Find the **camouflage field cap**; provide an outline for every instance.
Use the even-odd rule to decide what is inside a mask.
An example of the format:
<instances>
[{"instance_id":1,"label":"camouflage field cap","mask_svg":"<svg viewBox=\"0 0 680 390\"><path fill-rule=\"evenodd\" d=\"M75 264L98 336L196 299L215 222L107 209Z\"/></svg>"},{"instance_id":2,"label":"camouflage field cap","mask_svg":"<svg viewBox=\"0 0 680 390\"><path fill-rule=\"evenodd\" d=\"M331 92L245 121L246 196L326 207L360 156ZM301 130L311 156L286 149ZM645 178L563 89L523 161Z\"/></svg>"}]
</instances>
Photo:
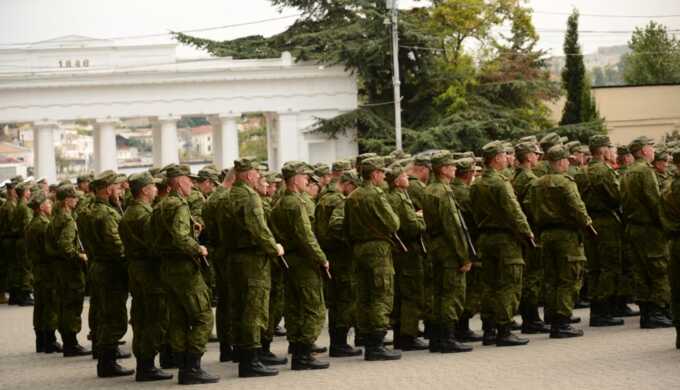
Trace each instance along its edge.
<instances>
[{"instance_id":1,"label":"camouflage field cap","mask_svg":"<svg viewBox=\"0 0 680 390\"><path fill-rule=\"evenodd\" d=\"M78 196L77 192L75 188L72 184L69 184L65 185L60 185L57 189L56 194L57 200L64 200L67 198L77 198Z\"/></svg>"},{"instance_id":2,"label":"camouflage field cap","mask_svg":"<svg viewBox=\"0 0 680 390\"><path fill-rule=\"evenodd\" d=\"M361 183L361 179L357 174L355 171L350 170L343 173L340 178L340 182L343 183L350 182L356 186L358 187Z\"/></svg>"},{"instance_id":3,"label":"camouflage field cap","mask_svg":"<svg viewBox=\"0 0 680 390\"><path fill-rule=\"evenodd\" d=\"M351 163L347 160L337 160L339 161L335 161L332 165L332 172L343 172L351 169Z\"/></svg>"},{"instance_id":4,"label":"camouflage field cap","mask_svg":"<svg viewBox=\"0 0 680 390\"><path fill-rule=\"evenodd\" d=\"M431 164L433 168L436 168L449 165L455 165L456 161L453 157L452 153L446 150L441 150L443 151L438 151L432 154L430 158Z\"/></svg>"},{"instance_id":5,"label":"camouflage field cap","mask_svg":"<svg viewBox=\"0 0 680 390\"><path fill-rule=\"evenodd\" d=\"M622 156L629 154L631 154L631 152L628 146L626 145L620 145L618 146L617 147L617 155Z\"/></svg>"},{"instance_id":6,"label":"camouflage field cap","mask_svg":"<svg viewBox=\"0 0 680 390\"><path fill-rule=\"evenodd\" d=\"M313 165L313 169L314 175L318 176L320 177L325 176L330 174L330 168L327 164L323 163L317 163Z\"/></svg>"},{"instance_id":7,"label":"camouflage field cap","mask_svg":"<svg viewBox=\"0 0 680 390\"><path fill-rule=\"evenodd\" d=\"M43 203L48 200L48 198L44 192L45 191L37 191L33 193L32 192L31 196L28 201L28 205L29 207L34 209L38 207Z\"/></svg>"},{"instance_id":8,"label":"camouflage field cap","mask_svg":"<svg viewBox=\"0 0 680 390\"><path fill-rule=\"evenodd\" d=\"M362 161L369 158L375 157L379 156L375 153L362 153L357 156L355 160L355 167L358 169L360 169Z\"/></svg>"},{"instance_id":9,"label":"camouflage field cap","mask_svg":"<svg viewBox=\"0 0 680 390\"><path fill-rule=\"evenodd\" d=\"M564 145L569 151L572 154L578 152L578 149L581 145L580 141L576 140L565 143Z\"/></svg>"},{"instance_id":10,"label":"camouflage field cap","mask_svg":"<svg viewBox=\"0 0 680 390\"><path fill-rule=\"evenodd\" d=\"M500 141L493 141L488 143L482 147L482 154L484 158L490 158L494 157L499 154L506 152L506 147L504 142Z\"/></svg>"},{"instance_id":11,"label":"camouflage field cap","mask_svg":"<svg viewBox=\"0 0 680 390\"><path fill-rule=\"evenodd\" d=\"M130 176L129 181L131 189L135 191L141 190L141 189L150 184L158 184L162 182L162 179L153 177L149 172L145 172L141 173L137 173Z\"/></svg>"},{"instance_id":12,"label":"camouflage field cap","mask_svg":"<svg viewBox=\"0 0 680 390\"><path fill-rule=\"evenodd\" d=\"M309 165L304 162L300 161L288 161L282 166L281 171L283 179L287 180L292 177L298 175L313 175L313 170L309 166Z\"/></svg>"},{"instance_id":13,"label":"camouflage field cap","mask_svg":"<svg viewBox=\"0 0 680 390\"><path fill-rule=\"evenodd\" d=\"M399 176L405 172L405 171L404 167L397 163L393 163L385 170L386 174L386 181L387 179L389 186L393 185L393 181L399 177Z\"/></svg>"},{"instance_id":14,"label":"camouflage field cap","mask_svg":"<svg viewBox=\"0 0 680 390\"><path fill-rule=\"evenodd\" d=\"M376 170L385 170L385 163L382 157L377 156L375 157L371 157L366 159L361 162L361 169L362 173L367 173L372 172Z\"/></svg>"},{"instance_id":15,"label":"camouflage field cap","mask_svg":"<svg viewBox=\"0 0 680 390\"><path fill-rule=\"evenodd\" d=\"M210 180L217 184L219 183L219 172L215 169L206 166L198 172L197 176L197 180L201 181Z\"/></svg>"},{"instance_id":16,"label":"camouflage field cap","mask_svg":"<svg viewBox=\"0 0 680 390\"><path fill-rule=\"evenodd\" d=\"M515 147L515 153L517 157L528 155L530 153L542 154L542 152L536 143L528 142L520 142L522 143L518 143Z\"/></svg>"},{"instance_id":17,"label":"camouflage field cap","mask_svg":"<svg viewBox=\"0 0 680 390\"><path fill-rule=\"evenodd\" d=\"M531 135L529 136L522 137L517 141L520 143L531 143L538 144L538 140L536 136L535 135Z\"/></svg>"},{"instance_id":18,"label":"camouflage field cap","mask_svg":"<svg viewBox=\"0 0 680 390\"><path fill-rule=\"evenodd\" d=\"M98 174L90 183L93 188L99 188L114 184L119 183L123 181L122 177L112 170L107 170Z\"/></svg>"},{"instance_id":19,"label":"camouflage field cap","mask_svg":"<svg viewBox=\"0 0 680 390\"><path fill-rule=\"evenodd\" d=\"M595 149L595 148L604 147L611 147L612 145L610 138L606 135L602 134L597 134L590 137L589 144L590 148Z\"/></svg>"},{"instance_id":20,"label":"camouflage field cap","mask_svg":"<svg viewBox=\"0 0 680 390\"><path fill-rule=\"evenodd\" d=\"M169 167L165 170L165 174L168 179L171 179L176 177L185 176L195 179L198 178L192 174L189 166L184 164L179 165L175 164L175 165Z\"/></svg>"},{"instance_id":21,"label":"camouflage field cap","mask_svg":"<svg viewBox=\"0 0 680 390\"><path fill-rule=\"evenodd\" d=\"M238 160L234 160L234 169L238 172L243 172L258 168L259 164L254 159L250 158L242 158Z\"/></svg>"},{"instance_id":22,"label":"camouflage field cap","mask_svg":"<svg viewBox=\"0 0 680 390\"><path fill-rule=\"evenodd\" d=\"M551 147L555 145L558 145L563 143L562 137L561 137L556 133L552 132L547 134L542 138L541 137L540 144L541 148L545 151Z\"/></svg>"},{"instance_id":23,"label":"camouflage field cap","mask_svg":"<svg viewBox=\"0 0 680 390\"><path fill-rule=\"evenodd\" d=\"M557 161L569 158L570 153L567 148L563 145L555 145L548 150L546 154L546 159L549 161Z\"/></svg>"},{"instance_id":24,"label":"camouflage field cap","mask_svg":"<svg viewBox=\"0 0 680 390\"><path fill-rule=\"evenodd\" d=\"M413 160L413 164L417 166L421 166L429 168L431 168L431 157L424 154L420 154L415 156Z\"/></svg>"},{"instance_id":25,"label":"camouflage field cap","mask_svg":"<svg viewBox=\"0 0 680 390\"><path fill-rule=\"evenodd\" d=\"M457 159L470 158L475 158L475 156L474 152L470 151L465 151L467 152L453 152L452 155L454 159L459 160Z\"/></svg>"},{"instance_id":26,"label":"camouflage field cap","mask_svg":"<svg viewBox=\"0 0 680 390\"><path fill-rule=\"evenodd\" d=\"M282 176L280 173L276 172L270 172L266 174L265 177L268 183L279 183L283 181Z\"/></svg>"},{"instance_id":27,"label":"camouflage field cap","mask_svg":"<svg viewBox=\"0 0 680 390\"><path fill-rule=\"evenodd\" d=\"M504 142L504 144L505 152L510 155L514 155L514 145L510 142Z\"/></svg>"},{"instance_id":28,"label":"camouflage field cap","mask_svg":"<svg viewBox=\"0 0 680 390\"><path fill-rule=\"evenodd\" d=\"M655 141L651 138L643 135L643 136L638 137L631 141L631 142L628 146L631 153L634 153L641 150L644 146L649 145L654 145Z\"/></svg>"},{"instance_id":29,"label":"camouflage field cap","mask_svg":"<svg viewBox=\"0 0 680 390\"><path fill-rule=\"evenodd\" d=\"M472 158L466 157L468 158L464 158L456 160L456 168L457 172L462 173L470 172L474 170L476 166L476 162L474 158Z\"/></svg>"},{"instance_id":30,"label":"camouflage field cap","mask_svg":"<svg viewBox=\"0 0 680 390\"><path fill-rule=\"evenodd\" d=\"M79 184L85 182L90 182L93 180L94 176L93 174L82 174L84 175L79 175L76 180L77 183Z\"/></svg>"},{"instance_id":31,"label":"camouflage field cap","mask_svg":"<svg viewBox=\"0 0 680 390\"><path fill-rule=\"evenodd\" d=\"M654 160L652 161L667 161L671 158L669 151L666 147L660 147L655 150Z\"/></svg>"},{"instance_id":32,"label":"camouflage field cap","mask_svg":"<svg viewBox=\"0 0 680 390\"><path fill-rule=\"evenodd\" d=\"M672 157L673 163L678 164L680 163L680 149L676 148L677 149L673 149L672 153Z\"/></svg>"},{"instance_id":33,"label":"camouflage field cap","mask_svg":"<svg viewBox=\"0 0 680 390\"><path fill-rule=\"evenodd\" d=\"M27 180L16 185L16 190L21 191L31 190L34 185L34 182L31 180Z\"/></svg>"}]
</instances>

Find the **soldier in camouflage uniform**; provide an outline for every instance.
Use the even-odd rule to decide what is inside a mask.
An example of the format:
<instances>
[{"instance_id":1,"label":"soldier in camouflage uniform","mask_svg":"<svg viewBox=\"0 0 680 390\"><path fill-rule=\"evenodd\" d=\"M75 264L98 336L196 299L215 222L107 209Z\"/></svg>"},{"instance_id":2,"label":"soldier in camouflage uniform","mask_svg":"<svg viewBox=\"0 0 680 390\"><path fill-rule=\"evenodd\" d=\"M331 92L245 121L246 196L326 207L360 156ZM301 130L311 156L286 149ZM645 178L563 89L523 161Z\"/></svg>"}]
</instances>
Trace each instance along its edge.
<instances>
[{"instance_id":1,"label":"soldier in camouflage uniform","mask_svg":"<svg viewBox=\"0 0 680 390\"><path fill-rule=\"evenodd\" d=\"M501 174L507 163L505 148L501 141L495 141L483 146L483 155L485 162L485 169L481 178L473 183L470 190L473 214L479 230L478 250L483 266L483 277L488 290L482 306L488 307L498 331L495 344L499 346L516 346L528 344L529 340L517 337L511 333L512 318L518 309L522 290L522 277L524 264L522 242L532 242L534 237L509 180Z\"/></svg>"},{"instance_id":2,"label":"soldier in camouflage uniform","mask_svg":"<svg viewBox=\"0 0 680 390\"><path fill-rule=\"evenodd\" d=\"M280 266L272 266L271 271L272 279L270 295L269 326L266 333L269 339L273 339L273 336L286 336L286 330L280 324L284 315L285 293L285 276L284 269ZM271 206L273 206L273 196L283 181L281 174L277 172L270 172L266 174L266 193L263 198L263 206L266 202L269 206L269 211L267 217L268 224L271 210Z\"/></svg>"},{"instance_id":3,"label":"soldier in camouflage uniform","mask_svg":"<svg viewBox=\"0 0 680 390\"><path fill-rule=\"evenodd\" d=\"M587 166L583 167L576 178L582 198L589 214L593 220L593 226L599 233L598 238L585 237L585 246L588 262L589 291L591 300L590 309L590 326L608 326L623 325L623 320L613 318L616 301L616 286L620 278L621 266L621 248L622 226L619 214L620 202L620 194L618 174L608 163L612 145L607 135L594 135L590 141L590 149L593 157Z\"/></svg>"},{"instance_id":4,"label":"soldier in camouflage uniform","mask_svg":"<svg viewBox=\"0 0 680 390\"><path fill-rule=\"evenodd\" d=\"M663 230L663 216L661 210L661 200L658 181L651 164L655 154L653 141L644 135L631 141L629 148L636 160L627 170L621 181L622 203L624 216L627 222L625 239L629 242L632 248L634 274L637 297L641 311L640 326L646 328L671 327L672 323L666 312L669 308L670 290L668 275L668 242Z\"/></svg>"},{"instance_id":5,"label":"soldier in camouflage uniform","mask_svg":"<svg viewBox=\"0 0 680 390\"><path fill-rule=\"evenodd\" d=\"M118 341L127 333L128 317L126 304L128 295L128 285L127 262L124 256L123 247L118 230L121 217L120 211L113 204L120 196L120 185L124 178L109 169L99 174L92 183L96 198L89 212L89 233L91 240L90 244L92 254L90 271L93 290L92 294L96 297L97 309L95 344L98 358L97 373L98 377L114 377L134 374L134 370L125 369L116 362L117 358L130 357L127 353L123 355L118 348Z\"/></svg>"},{"instance_id":6,"label":"soldier in camouflage uniform","mask_svg":"<svg viewBox=\"0 0 680 390\"><path fill-rule=\"evenodd\" d=\"M9 292L10 304L16 304L16 293L10 289L10 273L16 252L15 241L11 234L10 217L13 213L16 207L17 197L15 188L17 183L14 178L5 185L7 193L7 199L0 208L0 236L2 247L2 253L0 256L0 299L5 299L5 291Z\"/></svg>"},{"instance_id":7,"label":"soldier in camouflage uniform","mask_svg":"<svg viewBox=\"0 0 680 390\"><path fill-rule=\"evenodd\" d=\"M289 161L282 168L282 175L287 187L286 191L273 208L271 216L271 227L278 241L286 243L286 253L290 268L286 277L286 304L285 308L286 318L287 337L292 349L292 370L324 369L329 367L329 363L318 361L312 354L312 346L319 335L324 324L326 307L324 301L322 276L328 272L329 264L312 230L312 224L302 194L308 185L309 175L313 173L303 161Z\"/></svg>"},{"instance_id":8,"label":"soldier in camouflage uniform","mask_svg":"<svg viewBox=\"0 0 680 390\"><path fill-rule=\"evenodd\" d=\"M526 334L549 333L549 329L540 317L538 307L542 297L544 282L544 272L539 249L527 242L523 242L523 255L525 266L523 273L523 284L519 310L522 317L522 333ZM517 198L531 226L534 225L525 200L531 186L538 177L534 174L533 169L538 161L538 156L544 154L535 142L521 142L515 146L515 153L519 163L515 176L511 181Z\"/></svg>"},{"instance_id":9,"label":"soldier in camouflage uniform","mask_svg":"<svg viewBox=\"0 0 680 390\"><path fill-rule=\"evenodd\" d=\"M198 233L199 243L206 246L209 252L213 249L209 243L205 230L206 223L203 210L207 203L207 199L215 190L219 183L219 172L211 166L206 166L198 172L195 182L195 189L187 200L191 210ZM215 277L214 268L212 264L213 257L210 255L207 257L210 267L202 267L201 272L209 288L211 295L211 301L215 307ZM217 336L211 335L210 341L217 341Z\"/></svg>"},{"instance_id":10,"label":"soldier in camouflage uniform","mask_svg":"<svg viewBox=\"0 0 680 390\"><path fill-rule=\"evenodd\" d=\"M583 269L586 260L581 235L582 230L596 234L579 193L574 179L566 174L569 164L569 152L563 145L556 145L549 149L545 156L550 165L549 172L534 182L526 199L536 229L541 232L540 239L542 260L545 274L546 303L545 307L552 320L550 338L565 338L582 336L584 331L571 327L570 319L583 274Z\"/></svg>"},{"instance_id":11,"label":"soldier in camouflage uniform","mask_svg":"<svg viewBox=\"0 0 680 390\"><path fill-rule=\"evenodd\" d=\"M461 343L455 337L456 325L463 311L465 299L466 277L472 266L470 259L469 246L463 221L450 184L455 176L455 161L449 151L441 151L430 156L434 177L426 188L423 203L423 209L428 235L428 256L432 264L434 302L433 307L433 330L430 336L430 352L467 352L472 350L471 346Z\"/></svg>"},{"instance_id":12,"label":"soldier in camouflage uniform","mask_svg":"<svg viewBox=\"0 0 680 390\"><path fill-rule=\"evenodd\" d=\"M151 205L157 193L156 182L161 180L153 178L149 172L131 175L129 180L132 199L128 202L126 210L120 222L119 231L128 265L129 285L133 300L131 314L133 333L133 352L137 360L136 382L171 379L172 375L164 372L156 367L154 361L166 334L169 318L164 287L160 279L160 261L152 255L148 242L150 241L148 224L152 213Z\"/></svg>"},{"instance_id":13,"label":"soldier in camouflage uniform","mask_svg":"<svg viewBox=\"0 0 680 390\"><path fill-rule=\"evenodd\" d=\"M539 145L544 154L544 157L547 150L556 145L561 145L567 140L561 137L556 133L552 132L545 135L540 141ZM549 162L543 159L541 159L534 168L534 174L538 177L542 176L548 173L550 166Z\"/></svg>"},{"instance_id":14,"label":"soldier in camouflage uniform","mask_svg":"<svg viewBox=\"0 0 680 390\"><path fill-rule=\"evenodd\" d=\"M670 259L669 276L671 288L671 310L673 317L673 321L676 331L676 349L680 349L680 176L675 175L671 182L662 195L663 207L664 214L667 224L670 239ZM674 150L672 156L673 162L676 168L680 168L680 150Z\"/></svg>"},{"instance_id":15,"label":"soldier in camouflage uniform","mask_svg":"<svg viewBox=\"0 0 680 390\"><path fill-rule=\"evenodd\" d=\"M76 336L82 328L81 317L85 292L85 266L88 258L81 248L77 225L72 215L78 203L78 197L72 185L64 185L57 188L56 198L57 202L52 216L52 220L46 231L45 248L47 254L55 264L55 275L57 283L59 330L64 343L63 350L64 357L72 357L86 355L92 352L79 345Z\"/></svg>"},{"instance_id":16,"label":"soldier in camouflage uniform","mask_svg":"<svg viewBox=\"0 0 680 390\"><path fill-rule=\"evenodd\" d=\"M669 171L669 162L670 156L669 151L663 146L656 149L652 163L659 187L659 191L663 192L665 188L669 185L672 179L672 175Z\"/></svg>"},{"instance_id":17,"label":"soldier in camouflage uniform","mask_svg":"<svg viewBox=\"0 0 680 390\"><path fill-rule=\"evenodd\" d=\"M393 360L402 358L398 351L387 350L384 346L384 337L389 326L389 316L392 310L394 295L394 268L392 258L392 247L395 234L399 227L399 219L390 206L381 187L384 183L384 160L378 156L363 159L359 167L364 183L347 197L345 205L344 231L352 246L354 256L357 261L357 291L358 295L357 324L359 331L365 334L365 360Z\"/></svg>"},{"instance_id":18,"label":"soldier in camouflage uniform","mask_svg":"<svg viewBox=\"0 0 680 390\"><path fill-rule=\"evenodd\" d=\"M34 286L35 303L33 314L33 324L36 336L36 352L43 352L47 353L62 352L61 345L57 343L55 333L58 326L58 311L59 303L57 297L57 282L55 278L55 264L45 251L45 244L46 232L52 210L52 204L43 191L37 191L32 195L28 205L33 211L34 216L25 233L25 239L28 244L27 249L27 255L33 266L35 279Z\"/></svg>"},{"instance_id":19,"label":"soldier in camouflage uniform","mask_svg":"<svg viewBox=\"0 0 680 390\"><path fill-rule=\"evenodd\" d=\"M15 303L21 306L32 306L34 302L30 295L33 288L33 279L32 266L26 252L25 231L33 216L32 210L28 207L27 203L31 195L32 182L26 181L16 186L17 200L17 204L10 217L9 226L10 236L14 238L15 242L15 255L10 274L10 291L13 291L15 296Z\"/></svg>"},{"instance_id":20,"label":"soldier in camouflage uniform","mask_svg":"<svg viewBox=\"0 0 680 390\"><path fill-rule=\"evenodd\" d=\"M456 338L461 341L466 342L476 342L482 340L482 336L470 329L469 325L469 321L473 316L481 311L483 298L486 288L482 276L482 262L478 259L473 259L472 267L470 271L466 276L466 298L463 312L458 322L456 332ZM451 183L451 187L453 191L456 201L459 206L473 242L477 242L478 232L472 210L472 206L470 196L470 186L475 179L475 157L467 156L456 161L456 176ZM486 311L481 313L483 327L486 323L486 328L492 328L489 323L492 317L489 312Z\"/></svg>"},{"instance_id":21,"label":"soldier in camouflage uniform","mask_svg":"<svg viewBox=\"0 0 680 390\"><path fill-rule=\"evenodd\" d=\"M405 248L399 246L393 250L393 255L395 271L395 293L393 317L395 340L395 348L405 351L423 350L428 348L428 344L418 337L419 327L419 320L423 317L421 312L424 301L424 275L423 264L426 253L423 238L425 227L422 211L416 212L407 192L409 183L407 174L402 166L398 164L392 164L387 172L386 179L390 189L387 193L387 198L393 210L400 220L400 227L397 233Z\"/></svg>"},{"instance_id":22,"label":"soldier in camouflage uniform","mask_svg":"<svg viewBox=\"0 0 680 390\"><path fill-rule=\"evenodd\" d=\"M171 165L165 171L171 190L170 194L164 198L152 212L150 223L150 236L155 255L161 258L161 281L166 287L170 319L168 330L168 338L179 370L178 377L178 384L191 384L216 383L220 378L209 374L201 368L201 360L213 326L213 314L211 309L210 294L200 270L208 253L206 248L198 243L193 234L193 226L189 205L186 199L191 193L192 188L190 168L185 165Z\"/></svg>"},{"instance_id":23,"label":"soldier in camouflage uniform","mask_svg":"<svg viewBox=\"0 0 680 390\"><path fill-rule=\"evenodd\" d=\"M236 173L236 180L229 193L227 206L223 211L222 220L231 221L220 234L228 253L228 261L233 328L235 344L239 351L239 377L271 376L279 374L277 370L263 365L258 356L258 350L261 346L261 335L268 326L268 307L271 282L271 268L272 258L284 255L283 247L276 242L267 224L261 199L254 189L260 177L256 162L245 158L234 162Z\"/></svg>"}]
</instances>

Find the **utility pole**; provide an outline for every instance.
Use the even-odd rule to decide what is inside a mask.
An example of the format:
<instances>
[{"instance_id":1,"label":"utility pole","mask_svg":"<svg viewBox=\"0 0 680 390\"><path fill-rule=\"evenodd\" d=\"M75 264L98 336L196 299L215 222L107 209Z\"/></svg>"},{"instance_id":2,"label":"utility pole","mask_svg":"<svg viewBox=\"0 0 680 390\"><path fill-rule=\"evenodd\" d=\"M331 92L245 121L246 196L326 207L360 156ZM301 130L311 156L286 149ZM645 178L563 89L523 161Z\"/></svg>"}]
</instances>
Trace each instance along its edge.
<instances>
[{"instance_id":1,"label":"utility pole","mask_svg":"<svg viewBox=\"0 0 680 390\"><path fill-rule=\"evenodd\" d=\"M396 150L403 150L402 143L401 108L400 80L399 65L399 60L398 56L399 52L398 33L398 0L386 0L387 9L390 10L392 33L392 46L393 68L394 109L395 123Z\"/></svg>"}]
</instances>

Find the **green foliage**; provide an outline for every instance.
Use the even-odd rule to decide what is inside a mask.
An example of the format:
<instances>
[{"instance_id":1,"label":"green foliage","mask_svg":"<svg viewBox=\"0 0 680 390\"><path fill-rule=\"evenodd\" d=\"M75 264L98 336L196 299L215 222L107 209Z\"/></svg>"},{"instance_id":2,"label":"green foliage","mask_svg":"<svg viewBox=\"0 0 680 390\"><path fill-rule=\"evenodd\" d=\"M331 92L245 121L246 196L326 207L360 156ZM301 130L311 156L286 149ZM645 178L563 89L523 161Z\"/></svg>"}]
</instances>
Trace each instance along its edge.
<instances>
[{"instance_id":1,"label":"green foliage","mask_svg":"<svg viewBox=\"0 0 680 390\"><path fill-rule=\"evenodd\" d=\"M578 40L578 22L579 14L577 10L574 10L568 19L564 45L564 53L566 57L566 63L562 73L562 83L563 87L566 91L566 100L560 125L566 125L582 122L582 116L584 92L585 68L583 58Z\"/></svg>"},{"instance_id":2,"label":"green foliage","mask_svg":"<svg viewBox=\"0 0 680 390\"><path fill-rule=\"evenodd\" d=\"M668 33L666 26L651 21L644 29L636 28L628 44L632 52L623 58L624 68L624 76L626 83L634 85L673 83L680 83L680 40Z\"/></svg>"},{"instance_id":3,"label":"green foliage","mask_svg":"<svg viewBox=\"0 0 680 390\"><path fill-rule=\"evenodd\" d=\"M260 127L252 128L244 130L239 133L239 152L241 156L253 157L260 161L266 161L267 159L266 127L262 126Z\"/></svg>"}]
</instances>

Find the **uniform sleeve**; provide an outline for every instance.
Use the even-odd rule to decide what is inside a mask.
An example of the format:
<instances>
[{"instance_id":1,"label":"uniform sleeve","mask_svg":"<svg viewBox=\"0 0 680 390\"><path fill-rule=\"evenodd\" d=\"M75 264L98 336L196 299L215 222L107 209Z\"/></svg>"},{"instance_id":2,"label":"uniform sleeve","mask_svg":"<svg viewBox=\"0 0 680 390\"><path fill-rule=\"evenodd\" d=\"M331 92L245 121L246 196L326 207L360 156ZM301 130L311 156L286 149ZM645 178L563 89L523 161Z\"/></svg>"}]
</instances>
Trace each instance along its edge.
<instances>
[{"instance_id":1,"label":"uniform sleeve","mask_svg":"<svg viewBox=\"0 0 680 390\"><path fill-rule=\"evenodd\" d=\"M290 210L289 216L291 220L294 235L299 241L300 249L310 256L312 261L322 265L326 263L327 259L318 242L312 230L311 223L305 206L302 201L298 203L296 208Z\"/></svg>"},{"instance_id":2,"label":"uniform sleeve","mask_svg":"<svg viewBox=\"0 0 680 390\"><path fill-rule=\"evenodd\" d=\"M501 208L507 213L507 221L511 221L511 226L515 229L520 236L527 237L533 234L532 232L525 215L522 210L520 205L509 182L503 182L503 186L500 192L499 200Z\"/></svg>"},{"instance_id":3,"label":"uniform sleeve","mask_svg":"<svg viewBox=\"0 0 680 390\"><path fill-rule=\"evenodd\" d=\"M620 184L616 173L612 169L610 172L602 177L602 189L607 197L607 204L611 204L613 208L617 208L620 203L621 199L620 194Z\"/></svg>"},{"instance_id":4,"label":"uniform sleeve","mask_svg":"<svg viewBox=\"0 0 680 390\"><path fill-rule=\"evenodd\" d=\"M650 215L654 221L661 223L662 222L661 209L660 211L661 204L660 193L658 181L655 174L650 169L643 177L642 189L644 198L648 204L644 205L649 209Z\"/></svg>"},{"instance_id":5,"label":"uniform sleeve","mask_svg":"<svg viewBox=\"0 0 680 390\"><path fill-rule=\"evenodd\" d=\"M251 235L261 248L269 255L276 256L278 253L276 246L276 241L272 233L267 224L263 207L261 200L258 195L251 195L249 204L245 208L245 227L251 234Z\"/></svg>"},{"instance_id":6,"label":"uniform sleeve","mask_svg":"<svg viewBox=\"0 0 680 390\"><path fill-rule=\"evenodd\" d=\"M122 240L121 240L118 228L119 226L120 216L114 211L106 218L102 218L102 232L106 242L110 249L110 254L117 257L122 258L124 254L124 250Z\"/></svg>"},{"instance_id":7,"label":"uniform sleeve","mask_svg":"<svg viewBox=\"0 0 680 390\"><path fill-rule=\"evenodd\" d=\"M77 227L75 222L72 218L64 222L66 223L59 232L57 237L56 237L59 256L69 260L79 261L79 249L76 245L77 239Z\"/></svg>"},{"instance_id":8,"label":"uniform sleeve","mask_svg":"<svg viewBox=\"0 0 680 390\"><path fill-rule=\"evenodd\" d=\"M332 239L338 241L346 241L346 238L344 230L345 208L345 201L340 201L334 208L331 213L331 216L329 220L329 234Z\"/></svg>"},{"instance_id":9,"label":"uniform sleeve","mask_svg":"<svg viewBox=\"0 0 680 390\"><path fill-rule=\"evenodd\" d=\"M189 256L193 257L199 255L199 244L194 237L190 211L189 207L185 204L178 207L171 222L171 226L169 230L172 239L177 249Z\"/></svg>"},{"instance_id":10,"label":"uniform sleeve","mask_svg":"<svg viewBox=\"0 0 680 390\"><path fill-rule=\"evenodd\" d=\"M439 214L444 232L445 235L453 247L453 251L457 257L456 262L461 266L469 262L468 245L464 238L464 234L462 226L455 201L452 194L447 194L447 199L442 199L439 203Z\"/></svg>"},{"instance_id":11,"label":"uniform sleeve","mask_svg":"<svg viewBox=\"0 0 680 390\"><path fill-rule=\"evenodd\" d=\"M196 222L200 224L204 227L205 226L205 222L202 215L202 211L204 207L205 203L205 199L201 193L197 191L188 199L190 213L193 218Z\"/></svg>"},{"instance_id":12,"label":"uniform sleeve","mask_svg":"<svg viewBox=\"0 0 680 390\"><path fill-rule=\"evenodd\" d=\"M569 181L565 184L565 192L564 190L566 205L565 205L570 212L570 216L579 226L585 227L592 224L592 220L588 214L585 205L580 196L578 190L576 183L569 179L565 179Z\"/></svg>"},{"instance_id":13,"label":"uniform sleeve","mask_svg":"<svg viewBox=\"0 0 680 390\"><path fill-rule=\"evenodd\" d=\"M384 194L379 194L373 198L372 207L374 216L376 217L376 222L381 229L379 230L387 232L388 237L399 230L400 224L399 218L393 210Z\"/></svg>"},{"instance_id":14,"label":"uniform sleeve","mask_svg":"<svg viewBox=\"0 0 680 390\"><path fill-rule=\"evenodd\" d=\"M424 223L423 219L418 217L412 203L404 196L396 196L400 203L399 208L400 229L399 231L402 235L401 239L410 240L417 240L424 231Z\"/></svg>"}]
</instances>

